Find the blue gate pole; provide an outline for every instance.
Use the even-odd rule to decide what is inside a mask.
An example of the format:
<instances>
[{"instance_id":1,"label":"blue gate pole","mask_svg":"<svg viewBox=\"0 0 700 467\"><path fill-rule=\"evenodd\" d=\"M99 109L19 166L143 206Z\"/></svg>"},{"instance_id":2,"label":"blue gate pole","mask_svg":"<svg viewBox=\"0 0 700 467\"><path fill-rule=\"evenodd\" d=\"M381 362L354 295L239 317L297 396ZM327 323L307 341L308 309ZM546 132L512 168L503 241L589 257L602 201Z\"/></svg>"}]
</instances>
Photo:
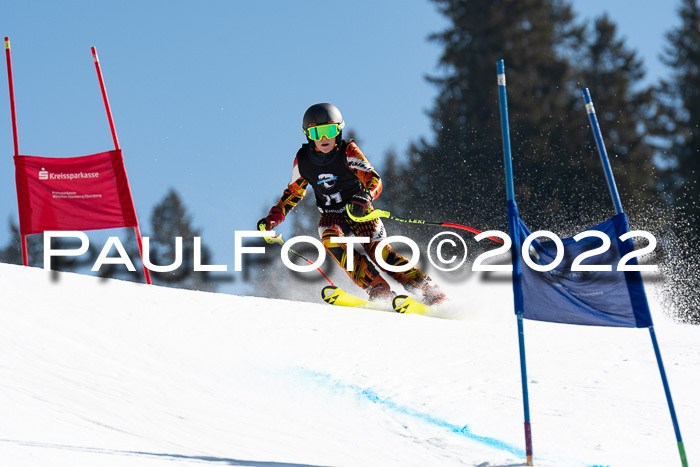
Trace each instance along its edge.
<instances>
[{"instance_id":1,"label":"blue gate pole","mask_svg":"<svg viewBox=\"0 0 700 467\"><path fill-rule=\"evenodd\" d=\"M623 208L611 168L610 163L592 101L588 88L582 90L587 113L598 151L605 173L609 189L617 214L623 213ZM655 334L653 324L649 328L650 335L670 413L676 438L682 465L684 467L688 466L687 458L672 398L657 339Z\"/></svg>"},{"instance_id":2,"label":"blue gate pole","mask_svg":"<svg viewBox=\"0 0 700 467\"><path fill-rule=\"evenodd\" d=\"M606 177L608 186L617 215L623 213L623 210L620 198L603 139L589 91L587 88L582 91L583 93L586 109L591 126L595 139L597 148Z\"/></svg>"},{"instance_id":3,"label":"blue gate pole","mask_svg":"<svg viewBox=\"0 0 700 467\"><path fill-rule=\"evenodd\" d=\"M517 225L517 206L515 202L511 151L508 118L506 88L504 61L500 59L497 63L497 74L499 94L500 112L504 158L508 207L508 215L509 233L511 237L513 246L512 250L514 307L517 318L522 390L523 394L525 441L526 447L527 465L533 465L533 456L527 375L523 321L520 254L520 240Z\"/></svg>"}]
</instances>

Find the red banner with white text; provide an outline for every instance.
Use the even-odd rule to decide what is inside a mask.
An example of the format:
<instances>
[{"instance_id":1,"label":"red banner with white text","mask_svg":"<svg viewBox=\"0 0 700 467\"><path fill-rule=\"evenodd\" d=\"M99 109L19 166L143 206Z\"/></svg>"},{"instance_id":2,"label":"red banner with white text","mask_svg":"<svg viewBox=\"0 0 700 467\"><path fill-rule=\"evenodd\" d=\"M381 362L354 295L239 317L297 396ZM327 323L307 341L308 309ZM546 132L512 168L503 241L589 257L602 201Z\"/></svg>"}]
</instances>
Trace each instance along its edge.
<instances>
[{"instance_id":1,"label":"red banner with white text","mask_svg":"<svg viewBox=\"0 0 700 467\"><path fill-rule=\"evenodd\" d=\"M124 227L137 227L137 219L124 165L121 149L87 156L64 158L51 158L31 156L14 156L16 172L16 181L20 218L20 230L22 235L26 235L54 230L89 230Z\"/></svg>"}]
</instances>

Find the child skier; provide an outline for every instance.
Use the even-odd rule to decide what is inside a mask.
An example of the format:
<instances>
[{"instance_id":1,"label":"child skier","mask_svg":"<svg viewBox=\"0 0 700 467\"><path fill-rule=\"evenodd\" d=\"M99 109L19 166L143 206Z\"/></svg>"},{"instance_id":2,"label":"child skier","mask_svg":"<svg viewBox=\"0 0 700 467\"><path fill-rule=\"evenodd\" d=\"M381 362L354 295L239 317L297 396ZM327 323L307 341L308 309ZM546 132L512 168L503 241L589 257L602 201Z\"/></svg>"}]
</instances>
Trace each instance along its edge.
<instances>
[{"instance_id":1,"label":"child skier","mask_svg":"<svg viewBox=\"0 0 700 467\"><path fill-rule=\"evenodd\" d=\"M346 204L354 217L361 217L371 210L371 203L382 193L382 180L353 140L342 139L342 133L345 123L340 112L333 104L319 103L308 108L304 114L302 128L308 140L297 152L293 165L291 180L277 204L270 209L268 215L257 223L260 230L272 230L279 225L304 196L309 185L313 188L317 206L320 212L319 231L325 249L348 274L356 284L367 292L371 301L391 299L396 295L374 265L367 257L352 250L354 269L347 272L347 245L343 243L333 243L330 238L351 235L370 237L370 242L362 245L371 258L375 258L377 244L387 236L381 219L355 223L346 213ZM423 303L431 305L447 300L444 294L417 266L402 272L391 272L381 269L402 285L408 292L421 294ZM384 260L388 265L399 266L407 264L408 260L386 246L381 253Z\"/></svg>"}]
</instances>

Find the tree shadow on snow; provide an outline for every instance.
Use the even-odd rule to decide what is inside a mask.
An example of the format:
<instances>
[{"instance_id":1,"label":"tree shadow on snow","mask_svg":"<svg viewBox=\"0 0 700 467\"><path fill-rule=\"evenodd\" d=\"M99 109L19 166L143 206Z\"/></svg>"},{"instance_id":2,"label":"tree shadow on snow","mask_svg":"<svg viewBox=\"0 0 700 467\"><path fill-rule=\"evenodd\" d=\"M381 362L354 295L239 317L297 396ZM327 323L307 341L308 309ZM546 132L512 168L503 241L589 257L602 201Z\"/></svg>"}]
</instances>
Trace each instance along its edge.
<instances>
[{"instance_id":1,"label":"tree shadow on snow","mask_svg":"<svg viewBox=\"0 0 700 467\"><path fill-rule=\"evenodd\" d=\"M496 464L491 464L488 462L484 462L484 463L476 465L476 467L527 467L527 463L506 464L502 464L494 465Z\"/></svg>"},{"instance_id":2,"label":"tree shadow on snow","mask_svg":"<svg viewBox=\"0 0 700 467\"><path fill-rule=\"evenodd\" d=\"M266 461L257 461L227 458L201 455L190 455L133 451L86 447L55 444L15 440L0 439L0 443L12 444L22 446L66 450L98 454L144 457L178 460L188 460L200 462L209 462L220 465L227 466L271 467L326 467L318 465L293 463Z\"/></svg>"}]
</instances>

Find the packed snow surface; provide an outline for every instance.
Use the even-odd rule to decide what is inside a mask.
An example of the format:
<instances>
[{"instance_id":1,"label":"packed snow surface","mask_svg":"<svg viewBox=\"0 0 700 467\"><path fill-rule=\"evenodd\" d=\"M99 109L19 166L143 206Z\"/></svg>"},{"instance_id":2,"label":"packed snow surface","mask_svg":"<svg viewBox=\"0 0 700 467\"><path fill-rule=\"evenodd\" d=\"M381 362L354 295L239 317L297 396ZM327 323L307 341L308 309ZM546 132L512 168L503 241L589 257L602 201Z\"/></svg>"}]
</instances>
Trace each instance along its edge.
<instances>
[{"instance_id":1,"label":"packed snow surface","mask_svg":"<svg viewBox=\"0 0 700 467\"><path fill-rule=\"evenodd\" d=\"M453 303L436 318L330 306L320 302L320 294L308 283L310 300L317 294L319 304L187 291L0 264L1 311L0 342L0 464L10 466L270 466L516 466L525 464L523 413L516 320L512 311L512 294L509 281L471 281L448 289ZM572 326L525 321L525 333L535 466L680 466L675 437L648 330ZM672 324L652 302L652 312L690 464L700 462L700 327Z\"/></svg>"}]
</instances>

